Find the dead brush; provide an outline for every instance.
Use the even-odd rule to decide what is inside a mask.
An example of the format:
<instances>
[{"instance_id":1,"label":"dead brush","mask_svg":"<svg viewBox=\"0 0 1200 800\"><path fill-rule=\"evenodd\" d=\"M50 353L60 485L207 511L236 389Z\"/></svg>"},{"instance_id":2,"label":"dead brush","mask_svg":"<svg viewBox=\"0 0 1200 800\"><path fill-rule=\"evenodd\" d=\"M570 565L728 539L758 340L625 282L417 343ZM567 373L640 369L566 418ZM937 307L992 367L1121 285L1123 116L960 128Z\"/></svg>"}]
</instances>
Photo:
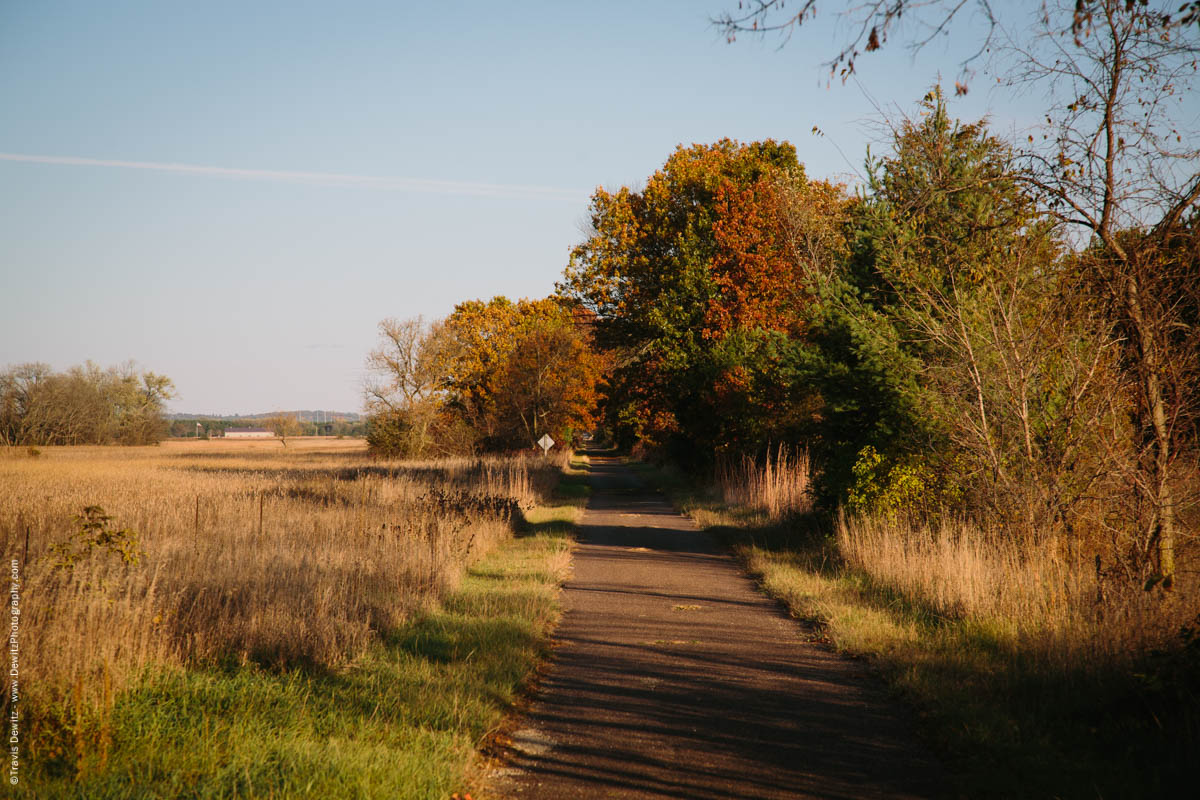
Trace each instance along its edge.
<instances>
[{"instance_id":1,"label":"dead brush","mask_svg":"<svg viewBox=\"0 0 1200 800\"><path fill-rule=\"evenodd\" d=\"M418 502L425 504L434 509L440 514L469 520L479 516L496 518L508 522L516 522L522 517L522 509L518 500L512 497L487 494L480 495L461 490L449 492L435 486L419 498Z\"/></svg>"}]
</instances>

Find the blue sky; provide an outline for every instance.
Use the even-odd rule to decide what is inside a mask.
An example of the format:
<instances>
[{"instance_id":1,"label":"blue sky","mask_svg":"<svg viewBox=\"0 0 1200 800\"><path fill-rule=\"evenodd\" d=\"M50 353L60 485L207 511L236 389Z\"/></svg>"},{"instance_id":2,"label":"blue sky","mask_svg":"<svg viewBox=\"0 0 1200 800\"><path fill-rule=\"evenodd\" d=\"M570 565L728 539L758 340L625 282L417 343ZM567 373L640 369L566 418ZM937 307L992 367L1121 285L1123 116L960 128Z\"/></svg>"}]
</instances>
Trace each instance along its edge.
<instances>
[{"instance_id":1,"label":"blue sky","mask_svg":"<svg viewBox=\"0 0 1200 800\"><path fill-rule=\"evenodd\" d=\"M859 61L859 83L828 85L820 63L829 56L838 21L829 13L780 50L776 39L726 42L707 20L737 2L394 2L45 2L0 5L0 365L39 360L61 369L90 359L104 365L133 360L176 381L175 411L224 413L300 409L358 410L364 359L382 317L444 316L457 301L500 294L527 298L550 293L577 241L593 187L639 183L681 143L772 138L792 140L811 176L845 178L862 163L867 144L880 138L876 106L909 110L939 77L952 84L963 50L949 37L913 57L898 47ZM963 119L990 114L997 129L1023 128L1036 120L1038 103L986 91L987 79L976 78L971 94L951 107Z\"/></svg>"}]
</instances>

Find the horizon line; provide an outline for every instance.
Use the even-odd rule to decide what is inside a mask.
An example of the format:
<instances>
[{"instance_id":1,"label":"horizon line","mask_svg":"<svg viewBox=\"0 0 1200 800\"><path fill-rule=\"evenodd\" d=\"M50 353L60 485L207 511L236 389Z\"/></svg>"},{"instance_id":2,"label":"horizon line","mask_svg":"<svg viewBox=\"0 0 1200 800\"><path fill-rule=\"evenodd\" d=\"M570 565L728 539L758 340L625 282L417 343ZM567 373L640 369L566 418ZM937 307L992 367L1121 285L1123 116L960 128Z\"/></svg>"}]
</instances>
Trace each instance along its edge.
<instances>
[{"instance_id":1,"label":"horizon line","mask_svg":"<svg viewBox=\"0 0 1200 800\"><path fill-rule=\"evenodd\" d=\"M432 194L517 198L585 197L590 193L585 190L518 184L502 184L402 177L385 177L335 173L241 168L166 162L156 162L104 159L86 157L0 152L0 161L56 165L104 167L164 172L178 174L203 175L239 179L277 181L337 187L393 190Z\"/></svg>"}]
</instances>

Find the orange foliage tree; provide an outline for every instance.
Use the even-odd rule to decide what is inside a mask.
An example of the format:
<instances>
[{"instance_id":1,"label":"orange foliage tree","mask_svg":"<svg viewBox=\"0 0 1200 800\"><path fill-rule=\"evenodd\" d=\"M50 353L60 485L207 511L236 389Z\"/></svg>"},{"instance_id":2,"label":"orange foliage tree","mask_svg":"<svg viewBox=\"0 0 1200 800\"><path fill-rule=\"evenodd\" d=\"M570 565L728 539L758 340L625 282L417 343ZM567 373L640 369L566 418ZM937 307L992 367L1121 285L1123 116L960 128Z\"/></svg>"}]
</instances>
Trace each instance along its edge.
<instances>
[{"instance_id":1,"label":"orange foliage tree","mask_svg":"<svg viewBox=\"0 0 1200 800\"><path fill-rule=\"evenodd\" d=\"M813 271L821 268L843 244L839 228L848 202L841 187L807 179L791 144L768 141L745 144L726 139L713 144L678 148L642 190L596 191L591 202L592 236L575 248L559 293L580 302L597 316L598 340L613 359L606 406L608 421L620 438L669 447L680 457L704 459L719 450L747 450L794 435L812 407L811 393L797 385Z\"/></svg>"}]
</instances>

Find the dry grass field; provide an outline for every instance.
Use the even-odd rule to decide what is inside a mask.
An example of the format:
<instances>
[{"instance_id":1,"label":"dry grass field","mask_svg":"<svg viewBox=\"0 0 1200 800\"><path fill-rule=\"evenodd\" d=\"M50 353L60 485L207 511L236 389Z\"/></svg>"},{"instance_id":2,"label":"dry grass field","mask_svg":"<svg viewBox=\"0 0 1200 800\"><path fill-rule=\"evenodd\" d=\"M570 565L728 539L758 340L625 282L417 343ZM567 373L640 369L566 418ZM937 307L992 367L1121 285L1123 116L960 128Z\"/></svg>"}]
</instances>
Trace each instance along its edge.
<instances>
[{"instance_id":1,"label":"dry grass field","mask_svg":"<svg viewBox=\"0 0 1200 800\"><path fill-rule=\"evenodd\" d=\"M7 562L17 561L21 577L20 672L27 757L36 761L103 768L113 744L111 715L119 697L150 671L175 665L345 672L387 635L434 607L458 585L467 566L490 553L557 482L562 462L522 458L393 462L370 459L361 440L290 439L285 447L278 441L177 441L146 448L85 447L0 450L0 540Z\"/></svg>"}]
</instances>

